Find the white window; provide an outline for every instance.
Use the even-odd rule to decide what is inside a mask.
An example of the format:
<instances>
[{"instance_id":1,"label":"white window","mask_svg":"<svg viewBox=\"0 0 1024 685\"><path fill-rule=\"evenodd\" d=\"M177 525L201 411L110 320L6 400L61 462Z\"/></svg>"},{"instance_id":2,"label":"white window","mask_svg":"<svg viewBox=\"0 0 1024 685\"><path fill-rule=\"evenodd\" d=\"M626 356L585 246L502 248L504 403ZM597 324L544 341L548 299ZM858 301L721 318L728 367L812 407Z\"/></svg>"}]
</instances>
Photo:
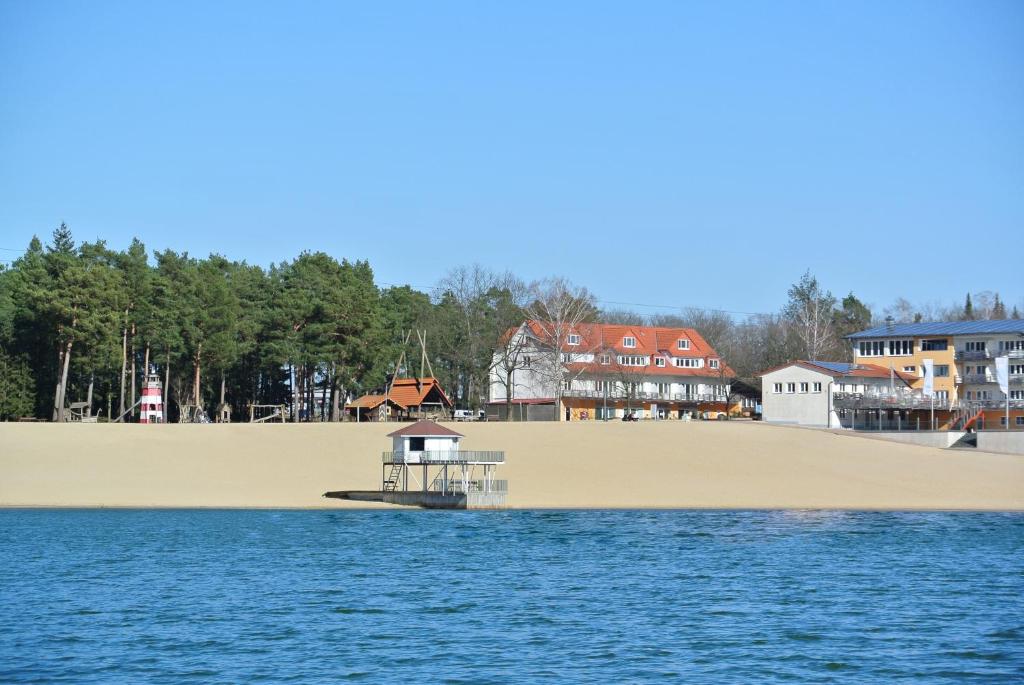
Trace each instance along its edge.
<instances>
[{"instance_id":1,"label":"white window","mask_svg":"<svg viewBox=\"0 0 1024 685\"><path fill-rule=\"evenodd\" d=\"M782 389L783 387L782 383L775 383L773 386L773 392L777 394L782 393Z\"/></svg>"},{"instance_id":2,"label":"white window","mask_svg":"<svg viewBox=\"0 0 1024 685\"><path fill-rule=\"evenodd\" d=\"M945 390L936 390L935 393L935 400L938 402L947 402L949 398L949 392Z\"/></svg>"},{"instance_id":3,"label":"white window","mask_svg":"<svg viewBox=\"0 0 1024 685\"><path fill-rule=\"evenodd\" d=\"M1015 417L1015 424L1018 426L1024 426L1024 416L1019 416Z\"/></svg>"},{"instance_id":4,"label":"white window","mask_svg":"<svg viewBox=\"0 0 1024 685\"><path fill-rule=\"evenodd\" d=\"M1010 399L1017 400L1024 399L1024 390L1010 390Z\"/></svg>"},{"instance_id":5,"label":"white window","mask_svg":"<svg viewBox=\"0 0 1024 685\"><path fill-rule=\"evenodd\" d=\"M889 354L893 356L909 356L913 354L913 340L889 340Z\"/></svg>"},{"instance_id":6,"label":"white window","mask_svg":"<svg viewBox=\"0 0 1024 685\"><path fill-rule=\"evenodd\" d=\"M658 367L665 367L665 359L662 357L658 357L656 358L655 359L655 365Z\"/></svg>"},{"instance_id":7,"label":"white window","mask_svg":"<svg viewBox=\"0 0 1024 685\"><path fill-rule=\"evenodd\" d=\"M572 361L572 357L571 353L562 353L562 362L565 363L569 363Z\"/></svg>"},{"instance_id":8,"label":"white window","mask_svg":"<svg viewBox=\"0 0 1024 685\"><path fill-rule=\"evenodd\" d=\"M1024 340L1003 340L999 342L999 349L1002 351L1024 350Z\"/></svg>"},{"instance_id":9,"label":"white window","mask_svg":"<svg viewBox=\"0 0 1024 685\"><path fill-rule=\"evenodd\" d=\"M667 383L657 383L657 390L659 394L666 395L670 394L671 388L671 384Z\"/></svg>"},{"instance_id":10,"label":"white window","mask_svg":"<svg viewBox=\"0 0 1024 685\"><path fill-rule=\"evenodd\" d=\"M719 360L715 359L710 359L709 362L710 368L714 369L718 369L719 367Z\"/></svg>"},{"instance_id":11,"label":"white window","mask_svg":"<svg viewBox=\"0 0 1024 685\"><path fill-rule=\"evenodd\" d=\"M885 349L884 341L880 340L873 341L863 341L859 343L858 350L860 356L883 356L885 353Z\"/></svg>"},{"instance_id":12,"label":"white window","mask_svg":"<svg viewBox=\"0 0 1024 685\"><path fill-rule=\"evenodd\" d=\"M637 355L620 355L616 358L619 364L625 366L647 366L647 359L645 356Z\"/></svg>"},{"instance_id":13,"label":"white window","mask_svg":"<svg viewBox=\"0 0 1024 685\"><path fill-rule=\"evenodd\" d=\"M965 347L966 351L986 351L986 341L973 341L971 342L967 342Z\"/></svg>"},{"instance_id":14,"label":"white window","mask_svg":"<svg viewBox=\"0 0 1024 685\"><path fill-rule=\"evenodd\" d=\"M796 391L796 383L786 383L786 392L789 393L795 393Z\"/></svg>"},{"instance_id":15,"label":"white window","mask_svg":"<svg viewBox=\"0 0 1024 685\"><path fill-rule=\"evenodd\" d=\"M576 346L580 344L580 335L576 334L568 334L568 344L572 346Z\"/></svg>"},{"instance_id":16,"label":"white window","mask_svg":"<svg viewBox=\"0 0 1024 685\"><path fill-rule=\"evenodd\" d=\"M902 370L907 373L916 373L916 366L911 365L909 366L904 366Z\"/></svg>"},{"instance_id":17,"label":"white window","mask_svg":"<svg viewBox=\"0 0 1024 685\"><path fill-rule=\"evenodd\" d=\"M697 358L684 358L674 357L673 362L674 366L681 368L701 368L704 360Z\"/></svg>"},{"instance_id":18,"label":"white window","mask_svg":"<svg viewBox=\"0 0 1024 685\"><path fill-rule=\"evenodd\" d=\"M813 385L813 392L816 393L820 393L822 390L822 383L820 382L815 382Z\"/></svg>"},{"instance_id":19,"label":"white window","mask_svg":"<svg viewBox=\"0 0 1024 685\"><path fill-rule=\"evenodd\" d=\"M563 384L564 386L564 390L567 391L571 391L572 389L572 380L565 380Z\"/></svg>"},{"instance_id":20,"label":"white window","mask_svg":"<svg viewBox=\"0 0 1024 685\"><path fill-rule=\"evenodd\" d=\"M800 393L807 393L809 389L809 383L805 382L801 382L800 385Z\"/></svg>"},{"instance_id":21,"label":"white window","mask_svg":"<svg viewBox=\"0 0 1024 685\"><path fill-rule=\"evenodd\" d=\"M610 364L611 359L610 355L601 355L600 358L600 362L602 365L606 365Z\"/></svg>"},{"instance_id":22,"label":"white window","mask_svg":"<svg viewBox=\"0 0 1024 685\"><path fill-rule=\"evenodd\" d=\"M678 339L677 342L677 349L682 350L688 350L690 347L690 341L687 339Z\"/></svg>"},{"instance_id":23,"label":"white window","mask_svg":"<svg viewBox=\"0 0 1024 685\"><path fill-rule=\"evenodd\" d=\"M628 336L623 338L623 346L627 348L636 348L636 341L635 337Z\"/></svg>"},{"instance_id":24,"label":"white window","mask_svg":"<svg viewBox=\"0 0 1024 685\"><path fill-rule=\"evenodd\" d=\"M934 373L934 377L949 377L949 365L934 365L933 369Z\"/></svg>"},{"instance_id":25,"label":"white window","mask_svg":"<svg viewBox=\"0 0 1024 685\"><path fill-rule=\"evenodd\" d=\"M1024 365L1009 365L1009 373L1017 375L1018 374L1024 374Z\"/></svg>"}]
</instances>

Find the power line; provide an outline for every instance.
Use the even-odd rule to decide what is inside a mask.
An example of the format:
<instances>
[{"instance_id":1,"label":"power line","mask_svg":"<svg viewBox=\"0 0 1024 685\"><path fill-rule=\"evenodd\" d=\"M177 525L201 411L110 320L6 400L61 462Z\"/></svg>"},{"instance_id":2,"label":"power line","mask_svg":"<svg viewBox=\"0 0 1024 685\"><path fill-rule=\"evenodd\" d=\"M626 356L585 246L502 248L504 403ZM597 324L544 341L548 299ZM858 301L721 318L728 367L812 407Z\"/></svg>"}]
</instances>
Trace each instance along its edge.
<instances>
[{"instance_id":1,"label":"power line","mask_svg":"<svg viewBox=\"0 0 1024 685\"><path fill-rule=\"evenodd\" d=\"M626 302L598 299L594 301L600 305L607 305L637 307L668 310L676 312L683 312L687 310L693 310L711 313L721 313L731 315L752 316L765 315L765 312L756 312L721 309L689 305L669 305L646 303ZM380 281L377 285L391 287L407 287L426 292L437 290L436 286L423 286L406 283L402 284L391 283Z\"/></svg>"}]
</instances>

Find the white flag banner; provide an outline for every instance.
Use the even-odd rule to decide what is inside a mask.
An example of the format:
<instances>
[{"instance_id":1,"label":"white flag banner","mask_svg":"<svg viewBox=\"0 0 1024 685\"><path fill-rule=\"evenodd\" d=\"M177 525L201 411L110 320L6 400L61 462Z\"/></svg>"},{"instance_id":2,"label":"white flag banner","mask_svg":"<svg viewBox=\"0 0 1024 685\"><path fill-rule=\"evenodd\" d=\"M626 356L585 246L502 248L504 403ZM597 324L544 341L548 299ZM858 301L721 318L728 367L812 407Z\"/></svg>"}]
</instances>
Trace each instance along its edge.
<instances>
[{"instance_id":1,"label":"white flag banner","mask_svg":"<svg viewBox=\"0 0 1024 685\"><path fill-rule=\"evenodd\" d=\"M924 359L922 363L924 374L924 383L922 392L925 397L932 397L934 394L934 377L933 360L929 359Z\"/></svg>"},{"instance_id":2,"label":"white flag banner","mask_svg":"<svg viewBox=\"0 0 1024 685\"><path fill-rule=\"evenodd\" d=\"M1009 395L1009 379L1008 368L1009 356L1002 356L995 359L995 370L997 382L1002 392L1007 396Z\"/></svg>"}]
</instances>

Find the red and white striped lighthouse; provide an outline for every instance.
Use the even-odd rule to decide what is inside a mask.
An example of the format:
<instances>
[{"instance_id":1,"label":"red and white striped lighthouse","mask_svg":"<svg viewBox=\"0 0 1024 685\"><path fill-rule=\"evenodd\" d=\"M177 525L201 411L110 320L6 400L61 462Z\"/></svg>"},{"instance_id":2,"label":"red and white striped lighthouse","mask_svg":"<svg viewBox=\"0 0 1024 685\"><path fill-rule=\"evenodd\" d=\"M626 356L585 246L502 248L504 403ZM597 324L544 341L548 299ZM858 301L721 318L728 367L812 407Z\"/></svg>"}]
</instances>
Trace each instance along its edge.
<instances>
[{"instance_id":1,"label":"red and white striped lighthouse","mask_svg":"<svg viewBox=\"0 0 1024 685\"><path fill-rule=\"evenodd\" d=\"M140 414L139 423L163 423L162 385L157 374L148 374L146 381L142 389L142 394L140 406Z\"/></svg>"}]
</instances>

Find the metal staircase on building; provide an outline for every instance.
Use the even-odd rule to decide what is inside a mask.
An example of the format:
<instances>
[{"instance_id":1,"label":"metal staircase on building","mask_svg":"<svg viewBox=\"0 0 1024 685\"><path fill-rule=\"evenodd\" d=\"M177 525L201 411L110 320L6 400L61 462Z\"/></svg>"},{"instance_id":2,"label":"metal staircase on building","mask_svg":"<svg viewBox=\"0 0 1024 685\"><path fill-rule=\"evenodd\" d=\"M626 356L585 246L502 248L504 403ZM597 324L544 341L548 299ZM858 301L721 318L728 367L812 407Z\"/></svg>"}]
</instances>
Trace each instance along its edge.
<instances>
[{"instance_id":1,"label":"metal staircase on building","mask_svg":"<svg viewBox=\"0 0 1024 685\"><path fill-rule=\"evenodd\" d=\"M983 416L984 412L982 409L975 410L959 411L953 423L952 430L968 430Z\"/></svg>"}]
</instances>

